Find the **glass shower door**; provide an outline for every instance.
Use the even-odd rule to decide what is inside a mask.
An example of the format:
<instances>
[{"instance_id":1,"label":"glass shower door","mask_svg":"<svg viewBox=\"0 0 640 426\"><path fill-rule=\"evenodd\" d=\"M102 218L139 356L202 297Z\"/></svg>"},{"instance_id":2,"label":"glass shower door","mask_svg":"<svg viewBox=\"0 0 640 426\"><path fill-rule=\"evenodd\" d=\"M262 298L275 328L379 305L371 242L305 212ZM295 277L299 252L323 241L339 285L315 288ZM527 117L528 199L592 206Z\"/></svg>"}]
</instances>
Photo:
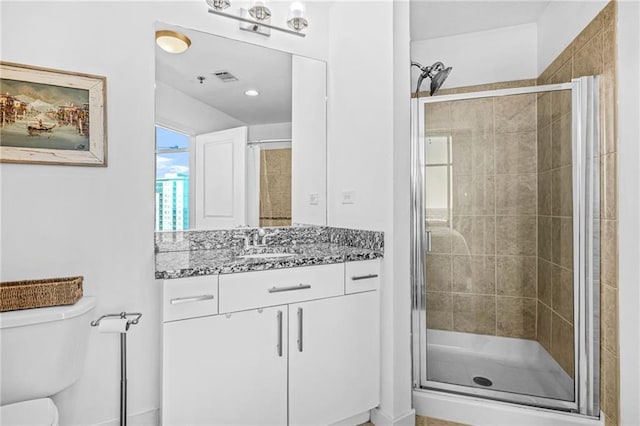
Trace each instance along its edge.
<instances>
[{"instance_id":1,"label":"glass shower door","mask_svg":"<svg viewBox=\"0 0 640 426\"><path fill-rule=\"evenodd\" d=\"M566 410L578 410L578 395L586 384L577 381L587 354L579 351L587 345L584 321L585 311L577 308L594 300L586 300L583 272L593 268L592 252L587 266L585 249L579 245L588 234L593 236L593 219L587 231L584 215L594 215L594 187L593 152L585 152L588 126L580 114L580 85L576 82L563 85L531 87L420 99L418 142L416 153L420 171L424 241L422 254L413 258L422 261L421 269L425 277L414 314L418 317L420 358L419 388L432 388ZM586 193L587 175L591 180Z\"/></svg>"}]
</instances>

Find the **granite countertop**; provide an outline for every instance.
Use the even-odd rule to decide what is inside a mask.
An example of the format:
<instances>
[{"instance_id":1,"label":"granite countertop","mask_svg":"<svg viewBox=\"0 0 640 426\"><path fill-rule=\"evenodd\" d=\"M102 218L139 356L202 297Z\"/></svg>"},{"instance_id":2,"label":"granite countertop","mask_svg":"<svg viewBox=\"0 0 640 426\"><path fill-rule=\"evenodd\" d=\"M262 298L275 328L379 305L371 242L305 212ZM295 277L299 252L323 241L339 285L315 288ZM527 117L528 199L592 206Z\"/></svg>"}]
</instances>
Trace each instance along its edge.
<instances>
[{"instance_id":1,"label":"granite countertop","mask_svg":"<svg viewBox=\"0 0 640 426\"><path fill-rule=\"evenodd\" d=\"M349 246L332 243L314 243L277 247L271 246L251 248L247 251L240 251L226 248L157 252L155 279L172 279L196 276L222 274L317 265L374 259L383 257L383 251ZM257 258L243 258L242 255L260 253L288 253L287 257Z\"/></svg>"}]
</instances>

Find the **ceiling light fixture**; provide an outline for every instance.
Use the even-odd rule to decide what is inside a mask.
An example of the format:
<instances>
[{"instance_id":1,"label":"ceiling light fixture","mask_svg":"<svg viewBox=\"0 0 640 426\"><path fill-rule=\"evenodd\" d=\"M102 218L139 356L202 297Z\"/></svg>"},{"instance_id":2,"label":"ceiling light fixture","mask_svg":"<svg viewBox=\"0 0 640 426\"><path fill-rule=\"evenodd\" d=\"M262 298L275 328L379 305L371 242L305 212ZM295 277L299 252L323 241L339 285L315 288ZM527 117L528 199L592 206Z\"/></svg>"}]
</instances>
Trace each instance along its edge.
<instances>
[{"instance_id":1,"label":"ceiling light fixture","mask_svg":"<svg viewBox=\"0 0 640 426\"><path fill-rule=\"evenodd\" d=\"M308 20L304 17L305 9L303 3L294 1L291 5L287 25L290 29L273 25L271 25L271 11L267 5L267 0L252 0L251 7L247 10L242 8L235 14L222 11L230 6L230 0L205 0L209 8L208 12L217 15L240 21L240 29L267 36L270 36L271 29L302 37L307 36L302 31L306 29L309 25Z\"/></svg>"},{"instance_id":2,"label":"ceiling light fixture","mask_svg":"<svg viewBox=\"0 0 640 426\"><path fill-rule=\"evenodd\" d=\"M250 89L246 91L245 90L245 95L252 97L258 96L259 94L258 90Z\"/></svg>"},{"instance_id":3,"label":"ceiling light fixture","mask_svg":"<svg viewBox=\"0 0 640 426\"><path fill-rule=\"evenodd\" d=\"M185 52L189 48L191 44L191 40L184 34L169 30L157 30L156 33L156 44L166 52L176 54Z\"/></svg>"}]
</instances>

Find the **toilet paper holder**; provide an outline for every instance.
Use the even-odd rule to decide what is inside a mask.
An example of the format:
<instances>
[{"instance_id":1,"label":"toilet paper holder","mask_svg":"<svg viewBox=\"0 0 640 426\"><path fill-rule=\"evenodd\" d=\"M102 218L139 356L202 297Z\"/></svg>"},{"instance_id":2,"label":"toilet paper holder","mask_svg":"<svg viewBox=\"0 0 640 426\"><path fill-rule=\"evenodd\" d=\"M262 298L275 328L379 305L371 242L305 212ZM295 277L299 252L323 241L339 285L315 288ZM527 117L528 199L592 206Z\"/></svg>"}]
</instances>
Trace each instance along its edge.
<instances>
[{"instance_id":1,"label":"toilet paper holder","mask_svg":"<svg viewBox=\"0 0 640 426\"><path fill-rule=\"evenodd\" d=\"M128 330L130 325L137 325L143 313L132 313L122 312L118 314L106 314L101 316L97 319L91 322L91 326L95 327L99 325L101 320L105 318L115 317L122 319L127 319L127 323L126 328ZM129 319L129 316L134 317L131 319Z\"/></svg>"},{"instance_id":2,"label":"toilet paper holder","mask_svg":"<svg viewBox=\"0 0 640 426\"><path fill-rule=\"evenodd\" d=\"M99 325L102 319L109 318L127 319L125 330L125 332L120 333L120 353L121 369L120 392L120 426L127 426L127 376L126 333L131 325L137 325L143 313L132 313L122 312L118 314L106 314L91 322L91 326L95 327Z\"/></svg>"}]
</instances>

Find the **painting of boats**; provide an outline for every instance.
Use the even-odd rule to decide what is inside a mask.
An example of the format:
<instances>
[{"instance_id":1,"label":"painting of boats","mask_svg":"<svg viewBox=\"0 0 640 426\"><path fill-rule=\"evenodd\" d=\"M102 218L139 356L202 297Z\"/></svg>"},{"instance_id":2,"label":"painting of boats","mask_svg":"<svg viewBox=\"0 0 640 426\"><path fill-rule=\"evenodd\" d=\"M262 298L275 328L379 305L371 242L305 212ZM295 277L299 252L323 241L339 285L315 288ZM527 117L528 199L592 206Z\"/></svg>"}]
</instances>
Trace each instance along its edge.
<instances>
[{"instance_id":1,"label":"painting of boats","mask_svg":"<svg viewBox=\"0 0 640 426\"><path fill-rule=\"evenodd\" d=\"M41 164L106 166L106 77L0 61L0 162Z\"/></svg>"}]
</instances>

